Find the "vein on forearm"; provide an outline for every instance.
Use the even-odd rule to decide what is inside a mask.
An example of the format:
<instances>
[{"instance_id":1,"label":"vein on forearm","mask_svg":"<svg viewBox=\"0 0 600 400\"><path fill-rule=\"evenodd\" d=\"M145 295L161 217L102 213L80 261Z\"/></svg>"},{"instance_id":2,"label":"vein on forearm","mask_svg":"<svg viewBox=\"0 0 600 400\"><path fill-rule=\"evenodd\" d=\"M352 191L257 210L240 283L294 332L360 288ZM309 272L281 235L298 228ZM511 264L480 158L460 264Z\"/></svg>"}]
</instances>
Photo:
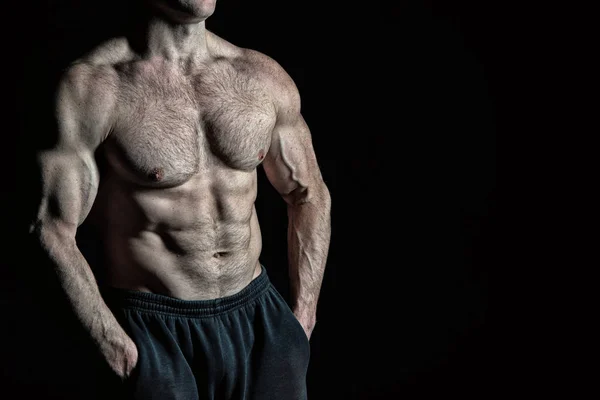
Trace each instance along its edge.
<instances>
[{"instance_id":1,"label":"vein on forearm","mask_svg":"<svg viewBox=\"0 0 600 400\"><path fill-rule=\"evenodd\" d=\"M288 233L288 254L290 265L290 274L292 294L292 299L295 307L307 307L315 310L319 294L325 267L330 238L329 201L325 192L314 197L309 201L292 204L288 207L289 218Z\"/></svg>"}]
</instances>

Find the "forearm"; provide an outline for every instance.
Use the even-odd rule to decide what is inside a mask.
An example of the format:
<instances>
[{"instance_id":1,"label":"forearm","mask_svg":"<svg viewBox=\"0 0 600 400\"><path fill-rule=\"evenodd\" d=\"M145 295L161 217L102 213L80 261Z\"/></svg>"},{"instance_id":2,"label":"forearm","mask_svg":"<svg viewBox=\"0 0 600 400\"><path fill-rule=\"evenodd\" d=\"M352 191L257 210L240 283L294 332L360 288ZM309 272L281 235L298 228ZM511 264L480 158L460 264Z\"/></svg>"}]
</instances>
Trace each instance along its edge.
<instances>
[{"instance_id":1,"label":"forearm","mask_svg":"<svg viewBox=\"0 0 600 400\"><path fill-rule=\"evenodd\" d=\"M288 254L292 307L295 314L314 323L318 299L323 278L329 247L331 233L330 216L331 201L328 190L323 187L311 200L288 206L289 223L288 228Z\"/></svg>"},{"instance_id":2,"label":"forearm","mask_svg":"<svg viewBox=\"0 0 600 400\"><path fill-rule=\"evenodd\" d=\"M58 281L75 316L94 342L101 346L123 346L128 337L102 298L95 278L89 265L77 246L74 238L64 235L52 229L41 229L36 235L37 241L46 255L57 276Z\"/></svg>"}]
</instances>

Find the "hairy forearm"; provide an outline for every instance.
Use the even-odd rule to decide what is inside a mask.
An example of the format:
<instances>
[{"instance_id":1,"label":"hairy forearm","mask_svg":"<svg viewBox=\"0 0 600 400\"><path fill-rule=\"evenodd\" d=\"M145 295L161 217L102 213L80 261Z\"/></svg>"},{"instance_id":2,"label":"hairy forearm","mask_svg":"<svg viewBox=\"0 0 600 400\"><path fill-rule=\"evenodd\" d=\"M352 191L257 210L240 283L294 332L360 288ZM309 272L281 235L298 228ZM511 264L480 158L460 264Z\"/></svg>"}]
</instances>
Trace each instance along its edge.
<instances>
[{"instance_id":1,"label":"hairy forearm","mask_svg":"<svg viewBox=\"0 0 600 400\"><path fill-rule=\"evenodd\" d=\"M128 337L102 298L96 280L88 263L76 245L75 239L61 233L55 229L41 229L36 234L37 241L46 255L57 276L58 281L75 316L94 342L100 346L123 346L123 343Z\"/></svg>"},{"instance_id":2,"label":"hairy forearm","mask_svg":"<svg viewBox=\"0 0 600 400\"><path fill-rule=\"evenodd\" d=\"M326 188L322 188L310 200L288 205L289 220L288 229L288 254L292 305L294 313L310 321L315 322L317 304L324 273L329 247L331 233L330 216L330 206L331 202L329 193Z\"/></svg>"}]
</instances>

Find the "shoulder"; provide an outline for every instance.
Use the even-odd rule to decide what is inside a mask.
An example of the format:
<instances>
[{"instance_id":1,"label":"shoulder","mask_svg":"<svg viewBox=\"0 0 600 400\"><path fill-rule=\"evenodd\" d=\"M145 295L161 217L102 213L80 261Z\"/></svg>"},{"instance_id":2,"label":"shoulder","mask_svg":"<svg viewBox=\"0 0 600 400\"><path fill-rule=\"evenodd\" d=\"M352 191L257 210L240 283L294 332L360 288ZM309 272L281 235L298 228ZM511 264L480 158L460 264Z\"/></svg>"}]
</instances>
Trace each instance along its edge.
<instances>
[{"instance_id":1,"label":"shoulder","mask_svg":"<svg viewBox=\"0 0 600 400\"><path fill-rule=\"evenodd\" d=\"M135 57L125 39L121 38L116 38L102 43L83 56L73 61L68 67L64 69L59 82L59 94L64 94L82 100L89 97L103 98L115 91L118 85L118 75L115 67L120 64L130 61Z\"/></svg>"},{"instance_id":2,"label":"shoulder","mask_svg":"<svg viewBox=\"0 0 600 400\"><path fill-rule=\"evenodd\" d=\"M59 82L58 95L60 100L60 96L66 96L81 100L109 93L115 89L117 85L117 76L113 66L100 65L96 65L86 62L78 61L73 63L63 71Z\"/></svg>"},{"instance_id":3,"label":"shoulder","mask_svg":"<svg viewBox=\"0 0 600 400\"><path fill-rule=\"evenodd\" d=\"M300 108L300 95L298 89L293 80L281 65L273 58L265 54L255 50L246 48L238 47L211 33L211 42L215 44L214 47L220 51L216 55L229 59L237 69L249 75L254 79L258 81L261 86L268 91L277 107L281 109L297 111L299 112Z\"/></svg>"},{"instance_id":4,"label":"shoulder","mask_svg":"<svg viewBox=\"0 0 600 400\"><path fill-rule=\"evenodd\" d=\"M112 66L104 65L96 65L85 62L75 62L65 69L60 79L55 98L57 106L67 101L73 107L80 111L93 112L103 110L102 104L116 100L116 93L118 86L118 76L115 70Z\"/></svg>"},{"instance_id":5,"label":"shoulder","mask_svg":"<svg viewBox=\"0 0 600 400\"><path fill-rule=\"evenodd\" d=\"M136 58L135 52L131 48L128 40L124 37L116 37L102 42L93 48L78 59L75 63L82 63L97 66L110 66L119 64L130 61Z\"/></svg>"},{"instance_id":6,"label":"shoulder","mask_svg":"<svg viewBox=\"0 0 600 400\"><path fill-rule=\"evenodd\" d=\"M116 71L116 66L133 60L135 55L125 38L114 38L101 43L85 54L71 63L63 72L60 82L63 89L68 89L71 95L82 96L88 95L90 90L103 94L115 88L117 84L118 75Z\"/></svg>"},{"instance_id":7,"label":"shoulder","mask_svg":"<svg viewBox=\"0 0 600 400\"><path fill-rule=\"evenodd\" d=\"M60 131L70 136L75 135L80 139L84 138L89 145L97 145L107 137L112 123L113 112L117 97L118 84L116 74L113 67L106 65L98 65L81 61L77 61L64 70L55 93L54 100L55 114Z\"/></svg>"},{"instance_id":8,"label":"shoulder","mask_svg":"<svg viewBox=\"0 0 600 400\"><path fill-rule=\"evenodd\" d=\"M249 49L244 49L244 57L251 66L253 71L259 80L269 91L272 95L277 106L281 107L286 111L300 111L300 95L294 81L281 65L275 60L269 56L255 50Z\"/></svg>"}]
</instances>

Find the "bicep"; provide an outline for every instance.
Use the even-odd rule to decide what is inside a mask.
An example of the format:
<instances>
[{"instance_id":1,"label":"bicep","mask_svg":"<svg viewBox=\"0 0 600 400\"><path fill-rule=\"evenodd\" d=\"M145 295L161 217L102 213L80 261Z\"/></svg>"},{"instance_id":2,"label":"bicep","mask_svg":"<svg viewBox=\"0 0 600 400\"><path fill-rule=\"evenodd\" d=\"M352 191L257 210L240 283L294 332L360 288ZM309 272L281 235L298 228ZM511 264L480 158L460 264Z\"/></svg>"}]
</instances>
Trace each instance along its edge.
<instances>
[{"instance_id":1,"label":"bicep","mask_svg":"<svg viewBox=\"0 0 600 400\"><path fill-rule=\"evenodd\" d=\"M44 228L49 228L53 230L58 230L63 234L74 237L78 226L85 220L93 204L97 191L99 180L99 174L91 150L66 147L42 151L37 158L41 178L42 188L35 224L37 229Z\"/></svg>"},{"instance_id":2,"label":"bicep","mask_svg":"<svg viewBox=\"0 0 600 400\"><path fill-rule=\"evenodd\" d=\"M38 202L37 214L33 229L48 228L59 229L61 235L75 236L77 227L82 223L91 209L96 195L99 182L99 173L94 157L94 152L101 142L107 125L105 116L109 114L103 105L107 103L104 96L90 89L91 73L83 65L68 72L59 86L57 93L55 107L57 140L51 148L43 150L37 154L37 165L42 184L41 197Z\"/></svg>"},{"instance_id":3,"label":"bicep","mask_svg":"<svg viewBox=\"0 0 600 400\"><path fill-rule=\"evenodd\" d=\"M306 201L315 189L321 186L322 180L314 150L310 131L303 117L299 114L293 123L277 124L273 130L271 146L263 164L266 175L273 186L284 198L289 203Z\"/></svg>"},{"instance_id":4,"label":"bicep","mask_svg":"<svg viewBox=\"0 0 600 400\"><path fill-rule=\"evenodd\" d=\"M323 182L313 147L311 133L308 126L301 113L301 101L298 89L289 75L274 60L262 55L255 57L263 72L264 80L271 91L276 112L276 121L272 134L270 148L263 162L263 166L267 177L276 190L281 194L288 204L297 204L311 201L315 196L319 197L327 191Z\"/></svg>"}]
</instances>

